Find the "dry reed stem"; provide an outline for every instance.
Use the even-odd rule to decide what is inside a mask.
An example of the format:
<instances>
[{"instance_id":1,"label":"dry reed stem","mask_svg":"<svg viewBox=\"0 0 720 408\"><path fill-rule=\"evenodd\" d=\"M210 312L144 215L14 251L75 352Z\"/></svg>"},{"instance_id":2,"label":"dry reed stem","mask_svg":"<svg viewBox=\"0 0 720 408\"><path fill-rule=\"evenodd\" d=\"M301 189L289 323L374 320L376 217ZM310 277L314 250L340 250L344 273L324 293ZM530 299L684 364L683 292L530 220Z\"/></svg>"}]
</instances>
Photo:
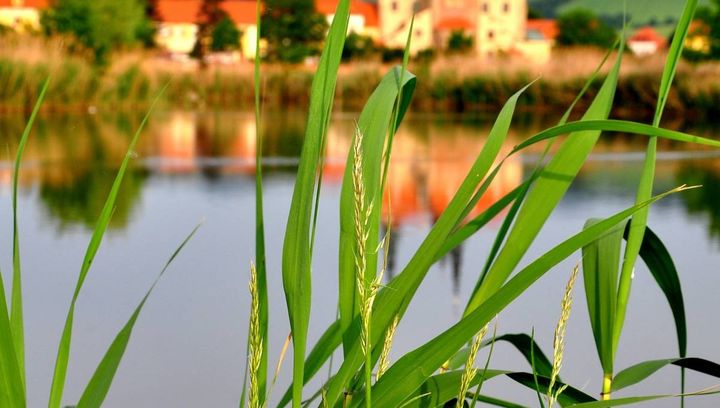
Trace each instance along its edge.
<instances>
[{"instance_id":1,"label":"dry reed stem","mask_svg":"<svg viewBox=\"0 0 720 408\"><path fill-rule=\"evenodd\" d=\"M552 370L549 387L547 393L548 407L552 408L555 404L559 396L565 389L568 385L563 385L553 392L553 389L562 366L563 357L565 345L565 338L566 330L572 307L572 292L579 269L579 263L574 268L572 273L567 283L561 303L561 314L554 334L553 349L554 349Z\"/></svg>"}]
</instances>

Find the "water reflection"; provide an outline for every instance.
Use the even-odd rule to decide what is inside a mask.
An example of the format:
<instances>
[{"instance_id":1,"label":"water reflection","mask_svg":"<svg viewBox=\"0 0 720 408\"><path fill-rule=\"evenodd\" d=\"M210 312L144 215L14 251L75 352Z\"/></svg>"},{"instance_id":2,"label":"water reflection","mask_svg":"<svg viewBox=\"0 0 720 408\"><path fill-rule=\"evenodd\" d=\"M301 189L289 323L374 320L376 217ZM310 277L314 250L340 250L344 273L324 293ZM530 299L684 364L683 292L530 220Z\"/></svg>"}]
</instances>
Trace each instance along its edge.
<instances>
[{"instance_id":1,"label":"water reflection","mask_svg":"<svg viewBox=\"0 0 720 408\"><path fill-rule=\"evenodd\" d=\"M54 115L39 119L26 150L20 184L25 189L37 187L44 207L60 229L76 224L91 228L99 212L130 138L141 119L141 113L106 115ZM122 228L132 219L133 208L140 199L147 179L154 176L185 177L189 175L201 175L208 183L228 176L253 177L255 170L255 126L253 113L214 111L210 112L160 112L153 116L137 149L137 158L123 185L111 227ZM394 243L403 239L403 225L428 225L436 221L454 194L483 145L490 123L485 117L453 119L409 117L396 138L388 187L384 198L383 219L391 219ZM705 188L682 195L690 213L707 213L710 217L709 229L712 236L720 236L720 214L715 205L720 194L717 161L681 160L673 163L671 173L658 173L658 182L672 184L676 182L704 184ZM267 177L272 178L279 172L292 171L301 148L305 119L304 112L265 113L263 153L269 165ZM356 115L337 114L328 134L327 159L323 171L325 184L336 185L341 182ZM468 217L478 214L516 186L523 178L523 156L517 156L506 162L497 179L472 210ZM1 154L6 164L0 168L0 184L10 185L11 159L26 118L18 116L0 117L0 127L6 130L0 137L7 147ZM515 143L546 125L542 116L527 115L519 118L510 135L505 152ZM603 139L597 151L618 153L641 150L642 140L611 136ZM595 178L606 178L616 174L608 166L588 163L576 184L582 189L584 181L591 185ZM624 165L615 163L619 182L629 183ZM451 265L461 265L462 252L452 253ZM716 129L711 126L699 127L697 132L707 136ZM389 273L394 273L396 261L390 256ZM670 149L684 146L664 145Z\"/></svg>"}]
</instances>

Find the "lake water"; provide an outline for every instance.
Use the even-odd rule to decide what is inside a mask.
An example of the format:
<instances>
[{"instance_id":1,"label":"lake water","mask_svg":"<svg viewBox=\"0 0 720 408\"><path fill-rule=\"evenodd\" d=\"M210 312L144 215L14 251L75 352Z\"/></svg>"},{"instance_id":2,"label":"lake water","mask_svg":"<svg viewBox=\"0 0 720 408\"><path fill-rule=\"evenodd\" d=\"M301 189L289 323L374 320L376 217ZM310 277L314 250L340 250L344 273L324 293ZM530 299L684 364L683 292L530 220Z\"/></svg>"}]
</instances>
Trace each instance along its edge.
<instances>
[{"instance_id":1,"label":"lake water","mask_svg":"<svg viewBox=\"0 0 720 408\"><path fill-rule=\"evenodd\" d=\"M204 225L158 285L140 318L105 405L110 407L236 407L242 385L249 299L247 287L250 262L254 255L254 122L251 114L239 112L157 112L142 137L132 171L128 173L110 228L78 300L65 402L76 402L105 350L177 245L201 219ZM91 230L140 115L127 115L50 115L39 120L26 151L21 177L19 218L25 299L29 407L46 404L59 337ZM656 185L657 192L683 184L701 184L705 187L672 196L654 205L649 221L674 256L684 289L689 331L688 355L720 361L720 323L718 317L720 278L720 156L717 152L661 142ZM406 264L454 192L480 149L490 124L486 118L410 116L396 140L389 186L394 219L390 275L398 272ZM523 261L524 265L580 229L587 218L606 216L631 204L642 163L645 139L610 135L605 136ZM499 226L496 220L431 269L398 329L392 358L424 343L458 320ZM267 113L265 192L270 298L270 365L274 367L288 328L280 276L281 245L294 181L293 167L302 142L305 117L300 112ZM340 184L355 114L337 114L330 130L314 262L311 344L336 316L338 211ZM677 356L674 326L665 298L643 266L637 268L628 316L617 359L619 369L644 360ZM545 353L552 354L552 338L564 285L579 257L578 253L546 275L499 316L498 333L534 332ZM599 393L601 377L581 287L578 283L568 332L563 377L593 396ZM0 261L8 287L11 267L11 156L24 123L23 117L2 117L0 123L2 144L0 175ZM511 190L529 173L539 152L534 150L512 159L478 209ZM507 379L495 379L484 385L483 392L532 406L535 394ZM623 395L677 392L679 373L669 368ZM498 344L490 367L529 371L525 361L508 345ZM516 120L507 149L530 134L550 119L529 115ZM720 401L717 396L689 399L686 407L714 406ZM688 374L689 390L716 384L700 375ZM275 401L289 381L290 364L285 365L274 394ZM717 138L716 127L691 127L696 134ZM676 400L646 406L677 406Z\"/></svg>"}]
</instances>

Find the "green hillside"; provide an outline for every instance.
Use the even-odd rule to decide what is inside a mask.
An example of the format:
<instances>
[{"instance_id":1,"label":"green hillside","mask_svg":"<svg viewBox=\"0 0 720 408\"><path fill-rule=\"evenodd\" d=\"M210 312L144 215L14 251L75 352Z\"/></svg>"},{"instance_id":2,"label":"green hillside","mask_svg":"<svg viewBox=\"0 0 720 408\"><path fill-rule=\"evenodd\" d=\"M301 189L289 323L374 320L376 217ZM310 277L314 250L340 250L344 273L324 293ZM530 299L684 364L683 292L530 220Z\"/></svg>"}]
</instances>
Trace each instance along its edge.
<instances>
[{"instance_id":1,"label":"green hillside","mask_svg":"<svg viewBox=\"0 0 720 408\"><path fill-rule=\"evenodd\" d=\"M631 25L636 27L649 24L661 27L666 27L672 25L681 13L686 0L627 0L628 14L631 18ZM623 9L623 0L529 0L530 6L545 16L554 17L559 13L574 8L585 8L594 11L614 26L621 25ZM710 0L700 0L699 5L708 5Z\"/></svg>"}]
</instances>

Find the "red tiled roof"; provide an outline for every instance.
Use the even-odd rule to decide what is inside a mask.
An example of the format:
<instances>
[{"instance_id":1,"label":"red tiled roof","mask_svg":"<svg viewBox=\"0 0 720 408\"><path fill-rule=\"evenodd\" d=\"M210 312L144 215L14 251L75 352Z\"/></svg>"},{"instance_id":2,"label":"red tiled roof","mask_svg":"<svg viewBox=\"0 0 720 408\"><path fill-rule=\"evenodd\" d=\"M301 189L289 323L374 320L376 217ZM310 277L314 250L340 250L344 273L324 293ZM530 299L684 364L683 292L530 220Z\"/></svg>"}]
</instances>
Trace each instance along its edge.
<instances>
[{"instance_id":1,"label":"red tiled roof","mask_svg":"<svg viewBox=\"0 0 720 408\"><path fill-rule=\"evenodd\" d=\"M24 0L20 6L20 7L33 8L42 9L47 8L49 4L49 0ZM0 0L0 7L13 7L13 0Z\"/></svg>"},{"instance_id":2,"label":"red tiled roof","mask_svg":"<svg viewBox=\"0 0 720 408\"><path fill-rule=\"evenodd\" d=\"M655 30L653 28L648 26L649 27L644 27L635 32L635 34L630 37L627 41L634 42L652 42L660 46L664 46L666 43L666 39L662 36Z\"/></svg>"},{"instance_id":3,"label":"red tiled roof","mask_svg":"<svg viewBox=\"0 0 720 408\"><path fill-rule=\"evenodd\" d=\"M556 39L559 34L559 29L556 20L552 19L529 19L526 24L526 28L528 31L533 30L538 32L543 35L544 38L548 40L552 40Z\"/></svg>"},{"instance_id":4,"label":"red tiled roof","mask_svg":"<svg viewBox=\"0 0 720 408\"><path fill-rule=\"evenodd\" d=\"M350 15L362 15L365 19L365 26L372 27L379 27L379 22L378 11L376 5L359 0L351 0L350 5ZM338 3L338 0L316 0L315 5L318 12L324 15L334 14Z\"/></svg>"},{"instance_id":5,"label":"red tiled roof","mask_svg":"<svg viewBox=\"0 0 720 408\"><path fill-rule=\"evenodd\" d=\"M196 23L202 0L159 0L157 3L158 11L161 21L169 23ZM221 3L221 8L228 13L229 17L237 24L254 24L256 20L256 4L254 0L228 0Z\"/></svg>"},{"instance_id":6,"label":"red tiled roof","mask_svg":"<svg viewBox=\"0 0 720 408\"><path fill-rule=\"evenodd\" d=\"M474 24L466 19L461 17L450 17L440 21L435 25L435 29L440 31L447 30L474 30Z\"/></svg>"}]
</instances>

